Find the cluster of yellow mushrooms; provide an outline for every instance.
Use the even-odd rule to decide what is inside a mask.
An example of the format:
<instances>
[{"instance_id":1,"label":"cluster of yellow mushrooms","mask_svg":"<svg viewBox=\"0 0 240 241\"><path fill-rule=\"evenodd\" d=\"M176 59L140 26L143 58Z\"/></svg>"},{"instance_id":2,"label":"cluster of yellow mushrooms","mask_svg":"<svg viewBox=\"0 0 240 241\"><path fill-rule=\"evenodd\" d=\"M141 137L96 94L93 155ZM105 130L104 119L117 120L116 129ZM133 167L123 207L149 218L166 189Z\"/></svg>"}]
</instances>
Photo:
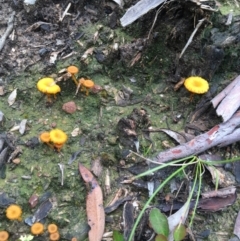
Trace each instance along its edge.
<instances>
[{"instance_id":1,"label":"cluster of yellow mushrooms","mask_svg":"<svg viewBox=\"0 0 240 241\"><path fill-rule=\"evenodd\" d=\"M51 102L51 99L52 95L55 99L57 92L58 94L61 90L60 86L55 83L54 79L49 77L45 77L45 78L40 79L37 84L37 87L39 91L47 95L48 101ZM76 66L70 66L67 68L67 72L71 75L73 80L77 87L79 86L81 87L81 91L86 91L86 95L90 94L89 93L89 90L94 87L94 83L91 79L80 78L78 82L77 79L75 75L77 74L79 70L78 69Z\"/></svg>"},{"instance_id":2,"label":"cluster of yellow mushrooms","mask_svg":"<svg viewBox=\"0 0 240 241\"><path fill-rule=\"evenodd\" d=\"M67 140L67 136L62 130L58 129L54 129L49 132L43 132L40 136L40 141L55 149L59 152ZM49 77L45 77L45 78L40 79L37 84L37 89L41 92L47 95L47 101L50 102L52 101L52 97L56 98L56 94L60 92L61 90L60 86L56 84L56 83L53 78ZM81 91L85 91L85 92L88 97L89 93L89 90L94 87L94 83L91 79L80 78L78 81L75 75L79 72L79 69L75 66L68 66L67 71L71 76L74 82L79 89L80 86Z\"/></svg>"}]
</instances>

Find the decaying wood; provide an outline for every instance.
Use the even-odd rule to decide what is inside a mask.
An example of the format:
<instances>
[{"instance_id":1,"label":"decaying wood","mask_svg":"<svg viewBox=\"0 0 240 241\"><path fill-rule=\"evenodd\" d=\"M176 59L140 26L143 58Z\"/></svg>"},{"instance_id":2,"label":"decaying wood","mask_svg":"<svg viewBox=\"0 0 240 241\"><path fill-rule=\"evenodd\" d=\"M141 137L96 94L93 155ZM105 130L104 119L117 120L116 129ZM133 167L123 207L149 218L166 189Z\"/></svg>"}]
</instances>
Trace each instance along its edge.
<instances>
[{"instance_id":1,"label":"decaying wood","mask_svg":"<svg viewBox=\"0 0 240 241\"><path fill-rule=\"evenodd\" d=\"M167 162L173 160L182 158L187 156L196 155L203 152L208 149L215 146L226 144L226 143L231 144L229 140L231 140L231 135L234 135L234 132L238 132L240 129L236 129L240 123L240 110L234 114L232 118L226 122L220 124L215 126L207 132L195 137L195 138L188 142L167 150L158 154L155 160L160 163ZM234 139L234 142L240 140L240 134Z\"/></svg>"},{"instance_id":2,"label":"decaying wood","mask_svg":"<svg viewBox=\"0 0 240 241\"><path fill-rule=\"evenodd\" d=\"M10 16L8 21L8 25L6 30L0 39L0 51L1 51L3 47L8 36L9 36L13 29L14 20L15 12L13 12Z\"/></svg>"},{"instance_id":3,"label":"decaying wood","mask_svg":"<svg viewBox=\"0 0 240 241\"><path fill-rule=\"evenodd\" d=\"M225 121L229 120L239 107L240 105L240 75L234 79L229 85L214 98L213 98L211 102L212 102L214 109L218 105L216 112L218 116L222 116L223 120L224 121Z\"/></svg>"},{"instance_id":4,"label":"decaying wood","mask_svg":"<svg viewBox=\"0 0 240 241\"><path fill-rule=\"evenodd\" d=\"M204 199L214 197L225 197L229 195L235 194L236 190L236 187L234 186L228 186L230 187L222 188L217 190L205 192L206 193L201 193L202 199Z\"/></svg>"},{"instance_id":5,"label":"decaying wood","mask_svg":"<svg viewBox=\"0 0 240 241\"><path fill-rule=\"evenodd\" d=\"M90 230L88 234L89 240L90 241L101 241L104 232L105 224L105 215L103 205L103 196L102 191L97 181L89 170L80 163L79 164L79 171L83 179L86 183L90 185L90 190L87 196L86 205L86 209L88 221L88 223L91 229Z\"/></svg>"}]
</instances>

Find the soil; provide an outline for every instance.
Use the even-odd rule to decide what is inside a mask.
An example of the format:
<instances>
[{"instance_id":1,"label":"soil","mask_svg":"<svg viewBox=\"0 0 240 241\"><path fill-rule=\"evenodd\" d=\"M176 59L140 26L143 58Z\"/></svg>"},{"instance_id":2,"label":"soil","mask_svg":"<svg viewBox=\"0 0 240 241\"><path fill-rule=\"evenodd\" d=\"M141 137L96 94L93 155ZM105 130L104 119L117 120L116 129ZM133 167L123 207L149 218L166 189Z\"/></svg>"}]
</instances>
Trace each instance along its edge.
<instances>
[{"instance_id":1,"label":"soil","mask_svg":"<svg viewBox=\"0 0 240 241\"><path fill-rule=\"evenodd\" d=\"M74 0L70 1L56 1L38 0L34 6L28 7L20 0L0 0L0 36L6 31L9 16L14 13L13 30L6 40L0 54L0 138L8 140L12 147L8 149L6 168L1 167L0 192L0 230L7 230L10 234L10 240L19 240L19 236L30 234L29 220L44 200L51 200L51 211L45 205L41 210L42 215L41 220L44 224L53 223L58 224L62 240L71 240L74 236L79 240L86 240L88 229L85 208L85 201L88 190L79 175L78 166L79 161L94 172L103 190L105 199L104 207L110 202L120 187L127 187L131 195L143 201L147 199L147 191L130 185L121 184L123 177L130 174L126 171L128 167L143 161L136 156L128 156L128 150L139 151L143 156L154 157L158 152L177 144L164 133L155 132L148 136L143 131L150 127L155 129L166 128L180 132L189 124L194 124L195 128L191 134L196 135L210 129L215 124L221 122L212 109L200 114L193 121L192 117L201 103L210 99L239 74L240 59L239 32L240 16L235 16L230 26L224 25L228 17L218 12L205 11L192 2L170 1L159 14L152 32L149 34L157 9L153 10L126 28L121 27L120 20L127 8L138 1L127 1L122 10L114 1L104 1L100 4L95 1ZM205 240L227 240L233 236L233 226L240 204L238 199L235 204L225 210L214 213L198 213L192 230L197 239L201 241L203 231L210 231ZM209 80L211 88L208 94L203 96L195 96L190 103L190 93L182 86L175 92L174 87L181 79L193 75L200 75ZM68 139L59 153L38 140L40 133L58 128L67 133ZM45 95L38 91L36 86L39 79L45 77L53 77L62 90L50 103ZM76 78L92 79L97 88L88 95L76 87L75 83L67 73L66 68L72 64L80 68ZM23 218L21 222L8 220L5 215L6 207L13 202L21 206L23 210ZM115 216L109 215L105 231L121 230L122 207L119 207ZM203 18L207 18L180 61L178 57L194 29L194 23ZM227 158L240 155L237 143L231 150L214 148L211 152ZM73 100L76 105L76 111L68 114L61 108L64 104ZM38 205L33 207L28 201L32 195L38 196ZM136 125L124 133L129 119L134 120ZM32 240L45 240L49 237L46 232ZM9 105L9 96L15 89L17 94ZM64 11L70 4L67 14L62 18ZM139 147L135 143L134 135L138 137ZM111 184L105 183L109 173ZM60 167L64 166L63 181ZM14 158L9 158L14 151L16 151Z\"/></svg>"}]
</instances>

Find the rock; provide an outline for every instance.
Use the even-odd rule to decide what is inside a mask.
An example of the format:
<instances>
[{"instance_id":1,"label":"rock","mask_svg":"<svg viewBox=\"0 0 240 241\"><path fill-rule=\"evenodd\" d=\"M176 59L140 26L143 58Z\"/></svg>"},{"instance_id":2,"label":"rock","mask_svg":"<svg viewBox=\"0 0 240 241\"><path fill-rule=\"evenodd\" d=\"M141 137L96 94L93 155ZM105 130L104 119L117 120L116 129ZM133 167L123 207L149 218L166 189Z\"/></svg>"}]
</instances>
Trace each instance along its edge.
<instances>
[{"instance_id":1,"label":"rock","mask_svg":"<svg viewBox=\"0 0 240 241\"><path fill-rule=\"evenodd\" d=\"M66 103L65 103L62 108L65 112L71 114L75 112L76 112L77 108L76 104L74 103L76 102L71 101Z\"/></svg>"},{"instance_id":2,"label":"rock","mask_svg":"<svg viewBox=\"0 0 240 241\"><path fill-rule=\"evenodd\" d=\"M30 206L30 208L34 208L38 203L39 198L38 197L36 194L33 194L30 198L28 202Z\"/></svg>"}]
</instances>

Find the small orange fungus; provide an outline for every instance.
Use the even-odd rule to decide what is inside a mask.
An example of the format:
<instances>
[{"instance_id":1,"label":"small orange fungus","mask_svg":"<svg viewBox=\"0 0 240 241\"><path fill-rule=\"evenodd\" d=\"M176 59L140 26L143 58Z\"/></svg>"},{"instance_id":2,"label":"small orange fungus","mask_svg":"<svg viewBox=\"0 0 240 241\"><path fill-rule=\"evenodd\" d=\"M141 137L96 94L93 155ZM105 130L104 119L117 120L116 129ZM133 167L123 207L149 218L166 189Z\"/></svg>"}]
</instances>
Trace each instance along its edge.
<instances>
[{"instance_id":1,"label":"small orange fungus","mask_svg":"<svg viewBox=\"0 0 240 241\"><path fill-rule=\"evenodd\" d=\"M44 143L46 143L50 142L50 133L48 132L43 132L40 136L40 140Z\"/></svg>"},{"instance_id":2,"label":"small orange fungus","mask_svg":"<svg viewBox=\"0 0 240 241\"><path fill-rule=\"evenodd\" d=\"M77 74L79 70L76 66L69 66L67 69L68 73L70 73L72 77L72 78L76 85L78 85L77 78L76 80L75 74Z\"/></svg>"},{"instance_id":3,"label":"small orange fungus","mask_svg":"<svg viewBox=\"0 0 240 241\"><path fill-rule=\"evenodd\" d=\"M48 232L51 233L56 233L58 230L58 228L56 224L49 224L48 227Z\"/></svg>"},{"instance_id":4,"label":"small orange fungus","mask_svg":"<svg viewBox=\"0 0 240 241\"><path fill-rule=\"evenodd\" d=\"M53 95L55 97L56 94L61 91L60 87L56 84L53 78L47 77L45 78L43 78L38 81L37 86L38 90L43 93L47 95L48 99L48 101L52 102L51 101L51 95Z\"/></svg>"},{"instance_id":5,"label":"small orange fungus","mask_svg":"<svg viewBox=\"0 0 240 241\"><path fill-rule=\"evenodd\" d=\"M52 148L54 147L49 143L50 141L50 133L48 132L43 132L40 136L39 138L41 142L42 142L46 144Z\"/></svg>"},{"instance_id":6,"label":"small orange fungus","mask_svg":"<svg viewBox=\"0 0 240 241\"><path fill-rule=\"evenodd\" d=\"M77 239L78 238L74 237L70 240L73 241L77 241Z\"/></svg>"},{"instance_id":7,"label":"small orange fungus","mask_svg":"<svg viewBox=\"0 0 240 241\"><path fill-rule=\"evenodd\" d=\"M9 235L7 231L0 231L0 241L7 241L9 237Z\"/></svg>"},{"instance_id":8,"label":"small orange fungus","mask_svg":"<svg viewBox=\"0 0 240 241\"><path fill-rule=\"evenodd\" d=\"M22 210L21 207L15 204L13 204L9 206L6 211L6 217L11 220L17 220L21 221Z\"/></svg>"},{"instance_id":9,"label":"small orange fungus","mask_svg":"<svg viewBox=\"0 0 240 241\"><path fill-rule=\"evenodd\" d=\"M86 91L86 95L90 94L89 93L89 89L93 88L94 86L94 82L92 80L88 79L81 78L79 81L79 82L81 86L81 91L85 91L84 90Z\"/></svg>"},{"instance_id":10,"label":"small orange fungus","mask_svg":"<svg viewBox=\"0 0 240 241\"><path fill-rule=\"evenodd\" d=\"M31 233L35 235L39 235L43 233L44 229L44 225L42 223L38 222L34 223L31 227Z\"/></svg>"},{"instance_id":11,"label":"small orange fungus","mask_svg":"<svg viewBox=\"0 0 240 241\"><path fill-rule=\"evenodd\" d=\"M67 136L62 130L58 129L54 129L50 131L50 139L53 144L54 142L54 147L59 151L60 151L62 147L65 143L67 140Z\"/></svg>"},{"instance_id":12,"label":"small orange fungus","mask_svg":"<svg viewBox=\"0 0 240 241\"><path fill-rule=\"evenodd\" d=\"M51 233L49 238L50 238L51 241L56 241L60 239L60 235L59 232L54 232L56 233Z\"/></svg>"}]
</instances>

